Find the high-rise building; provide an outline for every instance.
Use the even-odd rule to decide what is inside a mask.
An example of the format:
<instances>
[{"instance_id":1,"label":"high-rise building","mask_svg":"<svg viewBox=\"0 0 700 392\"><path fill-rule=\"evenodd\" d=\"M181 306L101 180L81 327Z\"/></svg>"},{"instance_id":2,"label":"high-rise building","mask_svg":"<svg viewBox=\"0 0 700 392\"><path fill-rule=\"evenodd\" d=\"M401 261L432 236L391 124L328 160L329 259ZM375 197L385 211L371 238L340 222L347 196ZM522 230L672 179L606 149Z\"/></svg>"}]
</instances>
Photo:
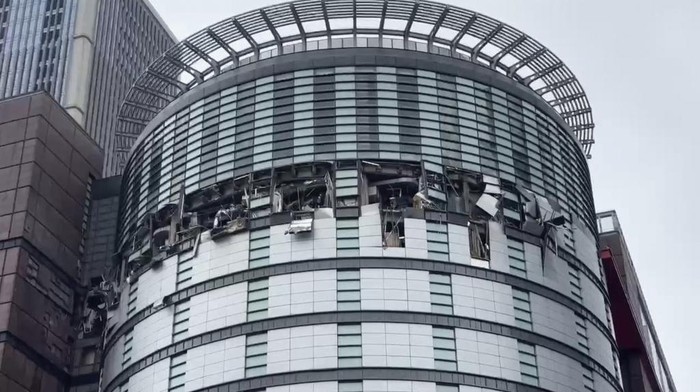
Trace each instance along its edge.
<instances>
[{"instance_id":1,"label":"high-rise building","mask_svg":"<svg viewBox=\"0 0 700 392\"><path fill-rule=\"evenodd\" d=\"M81 278L80 262L86 251L86 239L91 197L102 168L102 153L94 142L51 96L42 91L0 101L0 355L0 391L25 392L51 392L66 391L73 382L91 374L96 385L100 368L82 369L79 375L72 371L74 346L78 334L74 328L83 316L78 306L85 294L85 285ZM78 361L87 362L89 357Z\"/></svg>"},{"instance_id":2,"label":"high-rise building","mask_svg":"<svg viewBox=\"0 0 700 392\"><path fill-rule=\"evenodd\" d=\"M104 171L108 174L119 173L119 151L127 151L135 137L127 124L119 126L116 113L129 88L150 62L175 43L175 38L159 17L147 0L1 0L0 5L0 98L42 90L49 92L88 132L105 152Z\"/></svg>"},{"instance_id":3,"label":"high-rise building","mask_svg":"<svg viewBox=\"0 0 700 392\"><path fill-rule=\"evenodd\" d=\"M144 126L127 162L122 185L117 250L122 264L119 305L110 309L106 327L102 387L104 392L165 391L529 391L623 391L603 268L598 256L595 213L586 158L592 143L592 113L581 85L567 66L548 49L516 28L475 12L428 1L388 0L305 0L273 6L226 19L189 37L151 64L129 92L119 118Z\"/></svg>"},{"instance_id":4,"label":"high-rise building","mask_svg":"<svg viewBox=\"0 0 700 392\"><path fill-rule=\"evenodd\" d=\"M620 353L621 375L625 391L646 392L677 392L640 285L617 215L615 211L608 211L597 214L601 256L605 269L617 341Z\"/></svg>"}]
</instances>

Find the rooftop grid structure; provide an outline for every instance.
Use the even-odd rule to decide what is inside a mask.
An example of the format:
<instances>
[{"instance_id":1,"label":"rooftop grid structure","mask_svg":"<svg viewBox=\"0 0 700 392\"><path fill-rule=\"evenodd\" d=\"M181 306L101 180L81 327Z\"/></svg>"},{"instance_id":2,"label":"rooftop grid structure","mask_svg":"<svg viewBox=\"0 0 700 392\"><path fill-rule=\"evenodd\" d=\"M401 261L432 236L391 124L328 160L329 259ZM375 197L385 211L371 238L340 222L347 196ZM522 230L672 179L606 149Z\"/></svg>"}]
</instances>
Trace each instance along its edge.
<instances>
[{"instance_id":1,"label":"rooftop grid structure","mask_svg":"<svg viewBox=\"0 0 700 392\"><path fill-rule=\"evenodd\" d=\"M127 122L145 125L162 109L184 93L207 80L239 66L277 56L300 52L336 48L388 48L412 50L452 57L482 65L509 77L532 89L554 108L568 123L580 142L585 153L589 155L592 144L594 124L590 105L582 87L573 73L554 53L526 34L493 18L464 9L430 1L390 0L306 0L286 3L248 12L212 25L189 37L170 49L154 62L137 80L122 105L119 118Z\"/></svg>"}]
</instances>

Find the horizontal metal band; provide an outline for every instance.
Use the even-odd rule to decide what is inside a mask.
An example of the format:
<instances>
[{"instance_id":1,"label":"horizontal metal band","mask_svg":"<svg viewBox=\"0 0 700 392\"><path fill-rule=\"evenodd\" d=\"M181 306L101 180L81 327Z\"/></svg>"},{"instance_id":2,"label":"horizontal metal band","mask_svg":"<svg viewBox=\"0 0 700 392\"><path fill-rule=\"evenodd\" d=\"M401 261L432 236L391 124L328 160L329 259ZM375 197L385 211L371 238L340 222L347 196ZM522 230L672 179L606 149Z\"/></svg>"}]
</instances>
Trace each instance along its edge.
<instances>
[{"instance_id":1,"label":"horizontal metal band","mask_svg":"<svg viewBox=\"0 0 700 392\"><path fill-rule=\"evenodd\" d=\"M177 291L165 297L164 302L171 305L185 300L202 293L239 283L267 277L294 273L324 270L344 269L382 268L430 271L460 275L475 278L506 284L548 298L581 314L600 330L608 339L612 346L616 348L615 340L605 323L585 307L572 299L552 289L534 282L503 272L460 264L419 259L374 257L319 259L278 264L237 272L208 280ZM113 346L120 337L137 324L155 312L151 306L136 313L117 329L113 335L109 338L105 346L105 353Z\"/></svg>"},{"instance_id":2,"label":"horizontal metal band","mask_svg":"<svg viewBox=\"0 0 700 392\"><path fill-rule=\"evenodd\" d=\"M543 392L548 390L542 388L498 378L455 372L437 370L394 368L373 368L327 369L302 371L269 375L235 381L197 390L194 392L227 392L250 391L262 388L307 383L338 381L384 380L431 382L487 388L493 390L507 392Z\"/></svg>"},{"instance_id":3,"label":"horizontal metal band","mask_svg":"<svg viewBox=\"0 0 700 392\"><path fill-rule=\"evenodd\" d=\"M558 250L558 255L584 273L600 291L609 305L610 302L609 296L603 282L586 264L581 261L572 253L561 247ZM457 212L437 211L419 211L424 214L422 218L427 221L448 222L459 226L468 227L468 216ZM291 218L289 214L276 214L252 219L249 222L248 230L255 230L267 228L274 225L283 224L287 224L291 222ZM539 238L513 227L505 226L505 234L536 246L542 246ZM149 264L137 270L134 275L136 279L151 269L151 265ZM359 216L359 208L352 207L345 210L349 211L348 215Z\"/></svg>"},{"instance_id":4,"label":"horizontal metal band","mask_svg":"<svg viewBox=\"0 0 700 392\"><path fill-rule=\"evenodd\" d=\"M263 332L276 329L322 324L371 322L419 324L455 328L460 328L506 336L550 349L584 364L595 371L618 388L615 376L587 354L551 338L526 330L497 323L463 317L428 313L387 311L352 311L350 312L330 312L295 315L249 322L223 328L188 338L151 353L131 365L111 380L105 391L109 392L133 375L147 367L163 359L185 352L189 349L239 336Z\"/></svg>"}]
</instances>

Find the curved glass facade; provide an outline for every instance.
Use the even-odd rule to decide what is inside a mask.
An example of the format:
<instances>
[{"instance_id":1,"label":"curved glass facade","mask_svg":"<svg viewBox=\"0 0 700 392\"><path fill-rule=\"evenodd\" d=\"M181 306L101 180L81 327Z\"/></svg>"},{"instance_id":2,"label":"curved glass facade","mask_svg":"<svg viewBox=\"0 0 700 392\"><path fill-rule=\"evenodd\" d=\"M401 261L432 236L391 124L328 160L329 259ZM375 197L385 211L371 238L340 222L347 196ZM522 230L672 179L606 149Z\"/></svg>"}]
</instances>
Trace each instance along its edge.
<instances>
[{"instance_id":1,"label":"curved glass facade","mask_svg":"<svg viewBox=\"0 0 700 392\"><path fill-rule=\"evenodd\" d=\"M484 66L457 59L399 49L346 48L285 55L258 61L218 74L181 95L152 119L134 147L123 177L120 242L126 281L105 342L104 391L138 391L155 385L171 391L431 391L439 392L536 391L621 391L617 355L604 279L598 256L589 173L580 142L562 117L533 90Z\"/></svg>"},{"instance_id":2,"label":"curved glass facade","mask_svg":"<svg viewBox=\"0 0 700 392\"><path fill-rule=\"evenodd\" d=\"M528 102L503 90L462 77L418 69L375 66L344 66L340 67L306 69L271 75L213 93L182 109L156 125L133 151L125 173L126 196L123 217L124 229L133 228L138 220L164 203L176 201L182 184L189 193L245 173L305 162L366 159L382 159L419 162L423 160L441 165L470 170L500 177L504 180L521 183L539 194L554 196L569 215L579 216L593 233L593 206L588 170L578 143L567 128Z\"/></svg>"}]
</instances>

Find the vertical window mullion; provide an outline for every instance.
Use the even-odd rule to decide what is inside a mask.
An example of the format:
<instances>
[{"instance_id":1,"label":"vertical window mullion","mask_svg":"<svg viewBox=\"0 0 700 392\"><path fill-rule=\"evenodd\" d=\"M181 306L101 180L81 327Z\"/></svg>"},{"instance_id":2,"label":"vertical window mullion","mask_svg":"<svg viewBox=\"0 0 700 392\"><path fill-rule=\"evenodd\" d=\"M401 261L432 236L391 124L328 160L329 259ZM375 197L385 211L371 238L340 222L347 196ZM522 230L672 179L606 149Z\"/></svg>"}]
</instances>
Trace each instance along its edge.
<instances>
[{"instance_id":1,"label":"vertical window mullion","mask_svg":"<svg viewBox=\"0 0 700 392\"><path fill-rule=\"evenodd\" d=\"M442 370L456 371L457 369L456 345L454 328L445 328L433 327L433 348L435 369Z\"/></svg>"},{"instance_id":2,"label":"vertical window mullion","mask_svg":"<svg viewBox=\"0 0 700 392\"><path fill-rule=\"evenodd\" d=\"M267 317L268 299L268 278L251 281L248 284L248 306L247 311L248 321L258 320Z\"/></svg>"},{"instance_id":3,"label":"vertical window mullion","mask_svg":"<svg viewBox=\"0 0 700 392\"><path fill-rule=\"evenodd\" d=\"M181 254L179 257L178 255L177 274L177 289L180 289L188 285L188 283L192 280L193 274L193 270L194 256L183 258Z\"/></svg>"},{"instance_id":4,"label":"vertical window mullion","mask_svg":"<svg viewBox=\"0 0 700 392\"><path fill-rule=\"evenodd\" d=\"M539 385L538 367L537 366L536 350L535 346L518 340L518 347L520 362L520 370L523 383L524 382L535 386Z\"/></svg>"},{"instance_id":5,"label":"vertical window mullion","mask_svg":"<svg viewBox=\"0 0 700 392\"><path fill-rule=\"evenodd\" d=\"M173 337L173 342L179 341L188 337L189 318L190 312L190 302L191 301L187 300L174 306L173 327L172 335Z\"/></svg>"},{"instance_id":6,"label":"vertical window mullion","mask_svg":"<svg viewBox=\"0 0 700 392\"><path fill-rule=\"evenodd\" d=\"M360 270L337 270L337 307L338 311L342 311L361 310L360 274Z\"/></svg>"},{"instance_id":7,"label":"vertical window mullion","mask_svg":"<svg viewBox=\"0 0 700 392\"><path fill-rule=\"evenodd\" d=\"M587 353L589 352L588 339L586 320L582 315L576 313L575 316L576 331L578 344L582 350Z\"/></svg>"},{"instance_id":8,"label":"vertical window mullion","mask_svg":"<svg viewBox=\"0 0 700 392\"><path fill-rule=\"evenodd\" d=\"M169 375L169 379L168 392L180 392L184 391L185 387L185 383L186 363L187 356L186 351L185 353L171 357Z\"/></svg>"},{"instance_id":9,"label":"vertical window mullion","mask_svg":"<svg viewBox=\"0 0 700 392\"><path fill-rule=\"evenodd\" d=\"M569 276L570 290L573 297L577 302L581 303L583 299L582 294L581 280L580 275L580 271L576 268L573 265L569 264Z\"/></svg>"},{"instance_id":10,"label":"vertical window mullion","mask_svg":"<svg viewBox=\"0 0 700 392\"><path fill-rule=\"evenodd\" d=\"M250 232L249 261L249 268L255 268L267 265L269 264L269 246L270 232L269 227L265 229L257 230Z\"/></svg>"},{"instance_id":11,"label":"vertical window mullion","mask_svg":"<svg viewBox=\"0 0 700 392\"><path fill-rule=\"evenodd\" d=\"M447 224L431 222L427 222L427 235L428 255L431 260L444 261L449 261L449 244Z\"/></svg>"},{"instance_id":12,"label":"vertical window mullion","mask_svg":"<svg viewBox=\"0 0 700 392\"><path fill-rule=\"evenodd\" d=\"M514 275L524 278L527 278L527 268L525 259L524 254L524 245L522 241L512 239L508 237L508 254L510 266L510 272Z\"/></svg>"},{"instance_id":13,"label":"vertical window mullion","mask_svg":"<svg viewBox=\"0 0 700 392\"><path fill-rule=\"evenodd\" d=\"M263 334L247 335L246 338L245 377L253 377L266 374L267 350L267 333L261 333Z\"/></svg>"},{"instance_id":14,"label":"vertical window mullion","mask_svg":"<svg viewBox=\"0 0 700 392\"><path fill-rule=\"evenodd\" d=\"M362 367L362 343L361 324L339 324L338 327L337 343L338 347L338 367Z\"/></svg>"},{"instance_id":15,"label":"vertical window mullion","mask_svg":"<svg viewBox=\"0 0 700 392\"><path fill-rule=\"evenodd\" d=\"M130 284L129 288L128 301L127 313L127 317L131 317L136 311L136 306L138 290L138 282L133 282L135 283Z\"/></svg>"},{"instance_id":16,"label":"vertical window mullion","mask_svg":"<svg viewBox=\"0 0 700 392\"><path fill-rule=\"evenodd\" d=\"M582 370L583 376L584 386L585 390L591 392L596 392L595 387L593 371L592 369L582 364L583 372Z\"/></svg>"},{"instance_id":17,"label":"vertical window mullion","mask_svg":"<svg viewBox=\"0 0 700 392\"><path fill-rule=\"evenodd\" d=\"M122 366L125 367L129 365L131 361L131 357L133 338L133 328L124 334L124 342L122 362Z\"/></svg>"},{"instance_id":18,"label":"vertical window mullion","mask_svg":"<svg viewBox=\"0 0 700 392\"><path fill-rule=\"evenodd\" d=\"M338 219L336 222L336 239L337 253L338 257L355 257L359 256L359 222L357 218L352 219Z\"/></svg>"},{"instance_id":19,"label":"vertical window mullion","mask_svg":"<svg viewBox=\"0 0 700 392\"><path fill-rule=\"evenodd\" d=\"M451 276L444 274L430 273L430 285L431 307L431 311L434 313L438 313L453 314L453 305L451 283Z\"/></svg>"},{"instance_id":20,"label":"vertical window mullion","mask_svg":"<svg viewBox=\"0 0 700 392\"><path fill-rule=\"evenodd\" d=\"M520 327L525 329L532 330L532 320L530 298L530 293L513 287L512 292L514 308L515 324Z\"/></svg>"}]
</instances>

